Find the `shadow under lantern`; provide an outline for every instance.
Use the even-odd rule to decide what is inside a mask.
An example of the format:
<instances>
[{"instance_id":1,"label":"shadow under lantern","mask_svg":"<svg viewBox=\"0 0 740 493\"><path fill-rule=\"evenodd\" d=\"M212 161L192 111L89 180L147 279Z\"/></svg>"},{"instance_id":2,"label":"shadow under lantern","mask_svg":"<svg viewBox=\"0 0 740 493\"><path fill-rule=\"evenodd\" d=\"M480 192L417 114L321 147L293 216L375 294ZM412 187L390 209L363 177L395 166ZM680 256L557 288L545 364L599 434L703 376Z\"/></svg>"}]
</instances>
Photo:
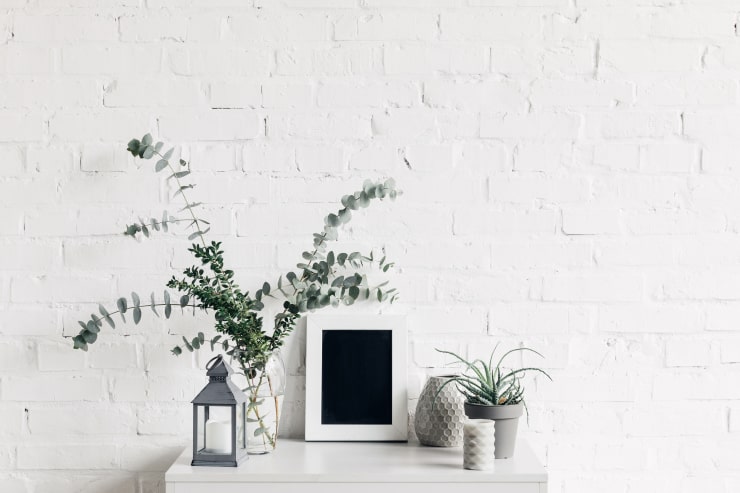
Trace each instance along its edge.
<instances>
[{"instance_id":1,"label":"shadow under lantern","mask_svg":"<svg viewBox=\"0 0 740 493\"><path fill-rule=\"evenodd\" d=\"M235 372L223 359L222 355L218 355L209 361L206 366L209 382L193 400L193 466L220 466L235 467L247 459L246 416L247 397L229 378Z\"/></svg>"}]
</instances>

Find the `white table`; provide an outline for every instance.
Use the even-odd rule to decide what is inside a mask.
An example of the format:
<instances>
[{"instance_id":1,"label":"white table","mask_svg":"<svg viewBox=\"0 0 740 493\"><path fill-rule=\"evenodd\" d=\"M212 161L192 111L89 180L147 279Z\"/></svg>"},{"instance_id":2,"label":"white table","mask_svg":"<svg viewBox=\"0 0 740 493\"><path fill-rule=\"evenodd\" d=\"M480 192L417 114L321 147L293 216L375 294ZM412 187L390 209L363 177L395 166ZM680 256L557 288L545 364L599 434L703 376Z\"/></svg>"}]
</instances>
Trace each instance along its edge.
<instances>
[{"instance_id":1,"label":"white table","mask_svg":"<svg viewBox=\"0 0 740 493\"><path fill-rule=\"evenodd\" d=\"M462 468L462 450L458 448L441 448L423 447L415 443L305 442L301 440L279 439L277 450L268 455L252 456L238 468L226 467L190 467L191 449L186 449L169 469L165 476L167 493L341 493L473 493L547 493L547 473L526 442L519 440L514 458L496 461L494 472L469 471Z\"/></svg>"}]
</instances>

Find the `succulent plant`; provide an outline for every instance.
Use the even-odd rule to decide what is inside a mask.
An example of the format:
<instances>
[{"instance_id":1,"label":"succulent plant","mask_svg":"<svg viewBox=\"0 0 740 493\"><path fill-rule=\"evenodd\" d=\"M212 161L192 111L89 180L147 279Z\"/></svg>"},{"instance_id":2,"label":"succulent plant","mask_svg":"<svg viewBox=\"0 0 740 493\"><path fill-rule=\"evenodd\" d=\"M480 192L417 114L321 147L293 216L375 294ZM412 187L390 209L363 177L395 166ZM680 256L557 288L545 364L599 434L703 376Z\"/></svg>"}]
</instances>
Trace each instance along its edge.
<instances>
[{"instance_id":1,"label":"succulent plant","mask_svg":"<svg viewBox=\"0 0 740 493\"><path fill-rule=\"evenodd\" d=\"M502 365L507 356L517 352L528 351L542 357L540 353L532 349L524 347L511 349L503 354L498 360L497 364L493 367L494 357L498 348L498 343L492 352L487 363L480 359L469 361L452 352L436 349L440 353L449 355L466 367L461 374L451 376L441 387L454 383L463 395L468 403L480 405L512 405L524 403L524 389L520 379L528 372L537 372L545 375L548 379L552 380L549 374L541 369L533 367L527 367L515 369L504 369Z\"/></svg>"}]
</instances>

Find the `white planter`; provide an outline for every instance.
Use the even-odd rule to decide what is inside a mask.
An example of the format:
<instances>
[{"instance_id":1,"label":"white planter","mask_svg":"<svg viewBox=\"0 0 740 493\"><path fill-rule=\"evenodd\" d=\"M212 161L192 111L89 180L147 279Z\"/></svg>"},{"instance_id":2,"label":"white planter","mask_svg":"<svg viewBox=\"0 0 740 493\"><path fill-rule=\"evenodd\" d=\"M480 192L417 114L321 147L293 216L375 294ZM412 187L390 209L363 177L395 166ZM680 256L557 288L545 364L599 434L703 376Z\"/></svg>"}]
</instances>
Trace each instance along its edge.
<instances>
[{"instance_id":1,"label":"white planter","mask_svg":"<svg viewBox=\"0 0 740 493\"><path fill-rule=\"evenodd\" d=\"M495 422L490 420L482 419L472 419L465 422L463 430L463 467L466 469L488 471L492 470L494 466L495 452Z\"/></svg>"}]
</instances>

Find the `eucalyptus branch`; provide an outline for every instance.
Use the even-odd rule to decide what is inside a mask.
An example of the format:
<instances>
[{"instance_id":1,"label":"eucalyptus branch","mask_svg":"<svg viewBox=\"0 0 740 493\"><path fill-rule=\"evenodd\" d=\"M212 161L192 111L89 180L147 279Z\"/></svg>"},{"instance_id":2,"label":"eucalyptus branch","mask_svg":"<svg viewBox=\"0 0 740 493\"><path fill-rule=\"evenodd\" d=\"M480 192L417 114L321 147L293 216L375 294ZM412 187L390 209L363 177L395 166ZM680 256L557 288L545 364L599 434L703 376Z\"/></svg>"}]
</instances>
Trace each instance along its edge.
<instances>
[{"instance_id":1,"label":"eucalyptus branch","mask_svg":"<svg viewBox=\"0 0 740 493\"><path fill-rule=\"evenodd\" d=\"M338 240L338 228L351 220L353 211L369 206L373 199L382 200L387 197L393 200L402 192L396 190L395 182L392 178L381 182L365 181L361 190L342 197L341 202L343 207L336 212L328 214L324 220L323 232L313 234L314 252L303 252L302 256L308 263L303 262L296 265L303 272L297 282L293 282L297 276L291 271L285 276L294 288L295 301L287 306L281 314L286 314L289 305L296 305L300 313L332 304L332 300L326 293L303 300L298 296L302 291L297 287L308 281L318 281L326 285L334 281L334 272L332 268L336 263L343 267L347 261L354 268L361 266L363 260L373 262L372 254L366 258L358 252L336 254L330 250L325 256L321 254L326 248L327 242ZM343 285L341 295L345 304L352 304L360 295L358 283ZM262 288L256 292L255 296L262 308L261 297L270 293L270 283L264 283ZM382 257L381 266L385 273L393 264L384 264L386 257ZM378 301L387 299L379 290ZM278 280L278 289L285 294L281 288L282 275ZM275 319L275 330L277 333L280 320ZM344 287L348 289L346 298Z\"/></svg>"},{"instance_id":2,"label":"eucalyptus branch","mask_svg":"<svg viewBox=\"0 0 740 493\"><path fill-rule=\"evenodd\" d=\"M192 219L195 226L196 232L199 232L198 237L203 246L206 247L205 239L203 237L205 233L209 231L209 227L204 230L201 226L199 218L198 219L193 211L193 205L188 199L185 193L186 188L184 188L180 180L180 172L177 172L171 164L168 159L158 152L154 152L161 157L158 166L163 160L172 172L171 176L175 178L178 187L178 191L182 196L183 200L186 204L186 208L190 213ZM188 166L185 160L180 159L180 164L183 166ZM172 149L166 152L171 153ZM188 169L187 171L188 175L190 172Z\"/></svg>"},{"instance_id":3,"label":"eucalyptus branch","mask_svg":"<svg viewBox=\"0 0 740 493\"><path fill-rule=\"evenodd\" d=\"M205 242L204 235L209 231L208 222L198 216L194 209L201 204L190 202L187 191L195 185L182 183L182 179L190 174L187 161L180 159L178 164L185 169L179 169L170 161L175 149L161 153L165 143L155 142L148 133L141 140L132 139L126 148L135 157L147 160L158 157L154 167L156 172L168 169L177 186L176 195L181 194L190 219L176 219L165 211L161 220L152 219L128 225L125 234L135 237L139 232L149 237L150 229L167 231L169 225L186 221L195 229L188 239L199 240L188 249L201 264L185 268L182 278L172 277L166 286L183 293L178 305L214 312L216 335L209 339L201 332L193 339L183 338L184 346L176 346L171 350L175 355L183 353L183 347L189 351L197 350L209 343L213 350L218 343L227 355L235 359L246 374L263 368L270 354L281 346L303 313L331 305L352 304L358 299L369 299L373 293L378 301L395 301L396 289L383 290L386 282L371 287L366 276L355 271L367 262L378 263L384 273L393 265L384 258L377 262L371 254L327 251L327 244L338 239L338 228L351 220L352 212L368 206L374 200L395 199L399 194L392 179L381 182L365 181L361 190L341 198L341 209L324 217L323 231L313 234L313 249L302 253L303 261L297 264L297 271L278 278L276 291L285 298L281 312L274 316L273 330L269 336L263 329L263 320L258 313L264 308L263 297L278 298L267 281L251 295L241 289L234 280L234 271L225 268L220 242ZM125 323L125 314L131 309L136 325L142 318L142 304L137 294L132 292L132 308L126 298L119 298L117 311L109 311L99 304L100 316L92 314L88 321L80 322L82 329L74 338L75 348L86 350L96 340L104 321L115 328L114 315L119 315ZM149 306L159 316L157 309L163 307L165 317L169 318L173 306L166 290L164 303L157 303L153 294ZM340 276L339 270L351 270Z\"/></svg>"},{"instance_id":4,"label":"eucalyptus branch","mask_svg":"<svg viewBox=\"0 0 740 493\"><path fill-rule=\"evenodd\" d=\"M167 233L169 225L187 221L191 221L188 219L178 219L168 215L167 211L164 211L162 220L158 221L151 217L148 223L140 219L139 223L134 223L127 225L124 234L130 236L135 237L137 233L142 232L146 238L150 236L149 226L156 231L162 230Z\"/></svg>"},{"instance_id":5,"label":"eucalyptus branch","mask_svg":"<svg viewBox=\"0 0 740 493\"><path fill-rule=\"evenodd\" d=\"M149 307L158 318L160 315L155 308L162 307L165 318L170 319L173 305L169 292L164 291L164 302L156 302L154 292L150 296L150 303L143 305L139 296L136 292L131 292L131 307L127 298L122 297L117 300L117 310L109 311L101 304L97 305L101 316L92 313L88 321L77 321L82 328L77 336L73 336L74 348L87 351L88 345L95 343L104 321L112 328L116 329L114 315L119 315L122 321L127 323L125 315L130 309L134 323L138 326L142 317L142 308ZM195 304L189 305L190 297L184 294L176 304L182 309L189 306L195 309Z\"/></svg>"},{"instance_id":6,"label":"eucalyptus branch","mask_svg":"<svg viewBox=\"0 0 740 493\"><path fill-rule=\"evenodd\" d=\"M186 208L190 212L192 223L196 231L188 237L192 240L198 237L204 249L207 245L203 236L209 231L209 227L203 228L201 223L208 224L208 222L197 217L193 210L199 204L195 204L189 201L184 191L195 187L191 184L183 186L180 179L191 174L189 169L178 171L171 164L170 159L174 152L174 148L169 149L165 154L161 154L161 150L164 146L164 142L158 142L154 145L151 134L146 134L141 140L133 139L128 143L127 150L135 157L148 160L155 156L160 157L155 166L155 171L159 172L168 167L172 173L168 178L175 178L178 189L174 195L181 194ZM133 236L138 232L136 225L128 228L126 234ZM142 221L141 231L148 237L148 230ZM188 163L184 160L180 158L179 163L182 167L187 167ZM165 217L162 219L165 220L167 214L165 210Z\"/></svg>"}]
</instances>

